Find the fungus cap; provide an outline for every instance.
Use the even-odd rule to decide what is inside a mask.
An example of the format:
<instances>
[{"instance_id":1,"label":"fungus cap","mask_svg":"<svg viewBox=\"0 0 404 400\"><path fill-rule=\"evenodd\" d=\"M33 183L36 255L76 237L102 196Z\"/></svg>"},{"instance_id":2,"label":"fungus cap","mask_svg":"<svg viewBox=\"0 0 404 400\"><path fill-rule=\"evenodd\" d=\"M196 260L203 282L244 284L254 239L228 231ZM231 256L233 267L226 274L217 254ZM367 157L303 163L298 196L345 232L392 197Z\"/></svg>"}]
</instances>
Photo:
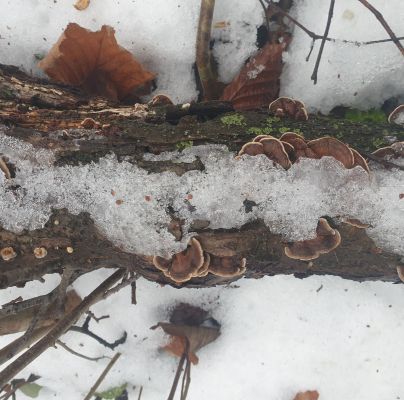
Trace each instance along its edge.
<instances>
[{"instance_id":1,"label":"fungus cap","mask_svg":"<svg viewBox=\"0 0 404 400\"><path fill-rule=\"evenodd\" d=\"M235 256L231 257L223 257L211 256L211 260L209 268L209 272L217 276L224 277L234 277L242 275L246 270L246 259Z\"/></svg>"},{"instance_id":2,"label":"fungus cap","mask_svg":"<svg viewBox=\"0 0 404 400\"><path fill-rule=\"evenodd\" d=\"M286 255L290 258L305 261L316 259L322 254L328 253L337 248L341 241L341 237L339 233L336 229L332 229L325 218L320 218L316 230L317 236L313 239L305 240L291 243L286 246L284 250Z\"/></svg>"},{"instance_id":3,"label":"fungus cap","mask_svg":"<svg viewBox=\"0 0 404 400\"><path fill-rule=\"evenodd\" d=\"M273 115L280 117L284 117L286 116L298 120L304 120L304 121L308 119L308 115L303 102L287 97L279 97L279 98L271 102L269 106L269 112Z\"/></svg>"},{"instance_id":4,"label":"fungus cap","mask_svg":"<svg viewBox=\"0 0 404 400\"><path fill-rule=\"evenodd\" d=\"M189 280L198 273L198 271L204 267L204 256L202 248L198 240L192 237L186 249L179 253L175 254L169 259L158 256L153 256L153 263L156 268L163 272L165 276L178 283L182 283Z\"/></svg>"},{"instance_id":5,"label":"fungus cap","mask_svg":"<svg viewBox=\"0 0 404 400\"><path fill-rule=\"evenodd\" d=\"M349 169L354 166L354 156L352 152L348 146L339 140L332 137L324 137L318 139L312 140L307 143L308 148L309 148L314 152L316 156L315 158L321 158L324 156L330 156L341 162L344 166L344 167Z\"/></svg>"},{"instance_id":6,"label":"fungus cap","mask_svg":"<svg viewBox=\"0 0 404 400\"><path fill-rule=\"evenodd\" d=\"M17 254L16 253L12 247L5 247L0 250L0 254L2 258L4 261L8 261L16 257Z\"/></svg>"},{"instance_id":7,"label":"fungus cap","mask_svg":"<svg viewBox=\"0 0 404 400\"><path fill-rule=\"evenodd\" d=\"M404 104L402 104L394 109L390 114L388 118L388 122L391 123L395 123L400 125L404 125Z\"/></svg>"}]
</instances>

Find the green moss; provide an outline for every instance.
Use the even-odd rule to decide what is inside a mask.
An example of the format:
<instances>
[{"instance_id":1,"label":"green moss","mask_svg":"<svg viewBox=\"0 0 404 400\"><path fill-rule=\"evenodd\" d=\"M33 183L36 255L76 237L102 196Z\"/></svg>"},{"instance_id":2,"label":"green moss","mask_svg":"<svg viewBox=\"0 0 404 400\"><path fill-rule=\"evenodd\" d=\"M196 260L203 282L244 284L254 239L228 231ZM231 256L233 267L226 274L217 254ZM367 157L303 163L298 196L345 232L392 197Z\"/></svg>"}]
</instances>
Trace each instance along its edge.
<instances>
[{"instance_id":1,"label":"green moss","mask_svg":"<svg viewBox=\"0 0 404 400\"><path fill-rule=\"evenodd\" d=\"M362 111L355 109L350 109L346 111L345 116L346 119L353 122L371 122L382 123L386 122L386 115L380 110L373 109L366 111Z\"/></svg>"},{"instance_id":2,"label":"green moss","mask_svg":"<svg viewBox=\"0 0 404 400\"><path fill-rule=\"evenodd\" d=\"M269 135L272 133L273 129L271 127L265 126L267 127L251 127L246 131L252 135L258 136L259 135Z\"/></svg>"},{"instance_id":3,"label":"green moss","mask_svg":"<svg viewBox=\"0 0 404 400\"><path fill-rule=\"evenodd\" d=\"M373 139L372 143L375 148L385 147L384 146L386 145L384 139L383 139L379 137L380 138L377 138Z\"/></svg>"},{"instance_id":4,"label":"green moss","mask_svg":"<svg viewBox=\"0 0 404 400\"><path fill-rule=\"evenodd\" d=\"M227 126L245 126L246 124L245 118L243 115L235 113L231 113L233 114L228 114L224 116L220 119L223 124Z\"/></svg>"},{"instance_id":5,"label":"green moss","mask_svg":"<svg viewBox=\"0 0 404 400\"><path fill-rule=\"evenodd\" d=\"M278 129L281 134L285 133L286 132L293 132L298 134L303 135L302 131L298 128L292 128L294 129L287 127L282 127Z\"/></svg>"},{"instance_id":6,"label":"green moss","mask_svg":"<svg viewBox=\"0 0 404 400\"><path fill-rule=\"evenodd\" d=\"M193 141L183 141L176 143L176 146L177 150L182 151L185 149L193 146Z\"/></svg>"}]
</instances>

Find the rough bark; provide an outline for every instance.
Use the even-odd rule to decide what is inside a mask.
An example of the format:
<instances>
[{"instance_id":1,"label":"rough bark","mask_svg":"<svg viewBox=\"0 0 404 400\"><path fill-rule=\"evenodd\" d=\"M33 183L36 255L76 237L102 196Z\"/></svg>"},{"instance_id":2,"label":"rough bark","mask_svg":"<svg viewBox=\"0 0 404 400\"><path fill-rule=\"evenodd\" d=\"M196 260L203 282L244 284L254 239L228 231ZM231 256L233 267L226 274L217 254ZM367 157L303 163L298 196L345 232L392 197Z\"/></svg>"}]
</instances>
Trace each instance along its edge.
<instances>
[{"instance_id":1,"label":"rough bark","mask_svg":"<svg viewBox=\"0 0 404 400\"><path fill-rule=\"evenodd\" d=\"M337 137L364 154L389 143L393 139L404 140L404 128L386 123L354 122L340 118L311 115L307 123L283 119L267 121L269 116L266 110L239 114L242 118L231 124L222 114L233 110L229 104L220 102L200 103L187 106L166 106L153 108L139 116L134 107L111 104L101 99L89 99L80 91L54 85L28 77L12 67L1 66L0 71L0 122L11 126L7 134L24 140L38 147L50 148L56 152L58 165L89 163L112 151L119 157L128 156L131 161L152 172L169 171L181 174L190 169L203 169L200 161L189 164L174 164L170 162L147 162L141 157L146 152L158 153L176 149L181 142L192 141L194 145L210 143L225 144L232 150L239 150L242 144L250 140L259 129L270 129L275 136L286 130L299 130L309 139L328 135ZM12 246L19 256L9 261L0 260L0 288L23 285L28 281L41 278L45 273L60 272L67 263L82 273L102 267L125 267L150 280L164 284L174 284L153 266L147 258L125 252L114 246L98 232L88 214L72 216L63 209L55 212L43 229L16 234L0 228L0 247ZM215 247L224 244L241 257L247 257L246 278L258 278L266 275L291 274L301 277L317 274L329 274L360 281L365 280L398 281L396 267L404 262L400 256L379 250L363 230L347 225L338 227L342 237L342 243L336 250L311 262L292 260L285 256L282 238L273 234L259 220L240 229L215 231L194 227L201 241ZM210 274L203 278L194 279L176 287L203 287L226 283L236 279L222 278ZM102 126L98 131L100 137L94 139L81 129L80 123L87 117L92 118ZM41 246L48 248L48 255L41 259L34 258L32 249ZM75 132L48 135L51 131L77 127ZM66 251L67 246L74 248L72 254Z\"/></svg>"}]
</instances>

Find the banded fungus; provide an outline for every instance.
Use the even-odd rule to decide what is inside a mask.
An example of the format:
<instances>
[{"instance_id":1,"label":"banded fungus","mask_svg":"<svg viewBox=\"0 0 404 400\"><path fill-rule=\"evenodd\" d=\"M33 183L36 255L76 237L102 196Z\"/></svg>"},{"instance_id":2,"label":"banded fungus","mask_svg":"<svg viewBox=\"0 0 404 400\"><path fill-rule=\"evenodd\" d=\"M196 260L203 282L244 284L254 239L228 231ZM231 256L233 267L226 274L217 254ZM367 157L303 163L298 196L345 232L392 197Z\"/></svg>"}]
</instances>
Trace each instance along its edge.
<instances>
[{"instance_id":1,"label":"banded fungus","mask_svg":"<svg viewBox=\"0 0 404 400\"><path fill-rule=\"evenodd\" d=\"M332 229L325 218L320 218L316 230L317 236L313 239L305 240L291 243L286 246L284 250L286 255L290 258L305 261L312 260L318 258L321 254L325 254L330 252L337 248L341 242L341 237L339 233L336 229Z\"/></svg>"},{"instance_id":2,"label":"banded fungus","mask_svg":"<svg viewBox=\"0 0 404 400\"><path fill-rule=\"evenodd\" d=\"M153 106L172 105L173 105L173 103L171 99L166 95L162 94L157 94L159 95L155 95L149 102L148 105L153 107Z\"/></svg>"},{"instance_id":3,"label":"banded fungus","mask_svg":"<svg viewBox=\"0 0 404 400\"><path fill-rule=\"evenodd\" d=\"M365 229L369 227L370 227L370 225L365 223L363 223L359 220L354 218L342 218L342 222L355 227L359 229Z\"/></svg>"},{"instance_id":4,"label":"banded fungus","mask_svg":"<svg viewBox=\"0 0 404 400\"><path fill-rule=\"evenodd\" d=\"M402 104L394 109L390 114L388 118L388 122L391 123L399 124L400 125L404 125L404 104Z\"/></svg>"},{"instance_id":5,"label":"banded fungus","mask_svg":"<svg viewBox=\"0 0 404 400\"><path fill-rule=\"evenodd\" d=\"M404 266L400 265L398 266L397 267L397 272L400 279L404 284Z\"/></svg>"},{"instance_id":6,"label":"banded fungus","mask_svg":"<svg viewBox=\"0 0 404 400\"><path fill-rule=\"evenodd\" d=\"M235 277L243 274L246 270L246 258L240 258L236 256L222 257L215 256L211 256L209 268L209 272L213 273L214 275L222 277Z\"/></svg>"},{"instance_id":7,"label":"banded fungus","mask_svg":"<svg viewBox=\"0 0 404 400\"><path fill-rule=\"evenodd\" d=\"M4 261L8 261L16 257L17 254L16 253L12 247L5 247L0 250L0 254L2 258Z\"/></svg>"},{"instance_id":8,"label":"banded fungus","mask_svg":"<svg viewBox=\"0 0 404 400\"><path fill-rule=\"evenodd\" d=\"M269 106L269 113L277 117L287 117L292 118L296 120L300 120L304 121L308 120L308 115L303 102L287 97L279 97L279 98L271 102Z\"/></svg>"},{"instance_id":9,"label":"banded fungus","mask_svg":"<svg viewBox=\"0 0 404 400\"><path fill-rule=\"evenodd\" d=\"M285 169L291 168L291 162L283 144L280 140L268 135L259 135L250 142L246 143L241 149L238 154L238 156L245 154L253 156L261 154L265 154L268 158L281 166ZM289 150L290 150L289 145L287 145Z\"/></svg>"},{"instance_id":10,"label":"banded fungus","mask_svg":"<svg viewBox=\"0 0 404 400\"><path fill-rule=\"evenodd\" d=\"M204 276L207 274L210 258L206 253L204 254L202 247L198 240L192 237L186 249L179 253L175 254L169 259L158 256L153 256L153 263L156 268L163 272L164 275L177 283L182 283L188 281L193 277Z\"/></svg>"}]
</instances>

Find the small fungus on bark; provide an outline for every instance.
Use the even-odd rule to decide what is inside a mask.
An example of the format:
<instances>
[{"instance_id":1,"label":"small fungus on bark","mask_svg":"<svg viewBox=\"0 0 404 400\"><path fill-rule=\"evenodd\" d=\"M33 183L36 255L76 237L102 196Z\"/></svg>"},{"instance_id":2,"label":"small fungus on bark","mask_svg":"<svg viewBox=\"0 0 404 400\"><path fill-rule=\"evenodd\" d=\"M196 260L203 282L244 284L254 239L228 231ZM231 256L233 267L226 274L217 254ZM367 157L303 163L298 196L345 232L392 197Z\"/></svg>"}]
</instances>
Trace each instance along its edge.
<instances>
[{"instance_id":1,"label":"small fungus on bark","mask_svg":"<svg viewBox=\"0 0 404 400\"><path fill-rule=\"evenodd\" d=\"M42 247L36 247L33 252L35 257L35 258L40 259L46 257L47 253L47 252L46 248Z\"/></svg>"},{"instance_id":2,"label":"small fungus on bark","mask_svg":"<svg viewBox=\"0 0 404 400\"><path fill-rule=\"evenodd\" d=\"M202 248L198 240L194 238L191 238L190 242L185 250L172 256L169 260L159 256L153 256L153 263L156 268L163 272L164 275L169 278L178 283L182 283L188 281L193 277L206 272L205 260Z\"/></svg>"},{"instance_id":3,"label":"small fungus on bark","mask_svg":"<svg viewBox=\"0 0 404 400\"><path fill-rule=\"evenodd\" d=\"M316 259L322 254L328 253L337 248L341 241L341 237L339 233L336 229L332 229L325 218L320 218L316 230L317 235L316 238L312 239L295 242L288 244L285 248L285 254L290 258L304 261Z\"/></svg>"},{"instance_id":4,"label":"small fungus on bark","mask_svg":"<svg viewBox=\"0 0 404 400\"><path fill-rule=\"evenodd\" d=\"M155 95L149 102L148 105L153 107L153 106L172 105L173 105L173 103L171 99L166 95L162 94L157 94L159 95Z\"/></svg>"},{"instance_id":5,"label":"small fungus on bark","mask_svg":"<svg viewBox=\"0 0 404 400\"><path fill-rule=\"evenodd\" d=\"M246 258L239 259L241 258L233 256L231 257L225 257L211 256L211 260L209 268L209 272L213 273L215 275L222 277L234 277L242 275L246 270Z\"/></svg>"},{"instance_id":6,"label":"small fungus on bark","mask_svg":"<svg viewBox=\"0 0 404 400\"><path fill-rule=\"evenodd\" d=\"M296 120L300 120L304 121L308 120L308 115L304 103L298 100L295 100L288 97L280 97L269 104L269 113L277 117L288 117Z\"/></svg>"},{"instance_id":7,"label":"small fungus on bark","mask_svg":"<svg viewBox=\"0 0 404 400\"><path fill-rule=\"evenodd\" d=\"M4 261L8 261L16 257L17 254L16 253L12 247L5 247L0 250L0 254L2 258Z\"/></svg>"}]
</instances>

